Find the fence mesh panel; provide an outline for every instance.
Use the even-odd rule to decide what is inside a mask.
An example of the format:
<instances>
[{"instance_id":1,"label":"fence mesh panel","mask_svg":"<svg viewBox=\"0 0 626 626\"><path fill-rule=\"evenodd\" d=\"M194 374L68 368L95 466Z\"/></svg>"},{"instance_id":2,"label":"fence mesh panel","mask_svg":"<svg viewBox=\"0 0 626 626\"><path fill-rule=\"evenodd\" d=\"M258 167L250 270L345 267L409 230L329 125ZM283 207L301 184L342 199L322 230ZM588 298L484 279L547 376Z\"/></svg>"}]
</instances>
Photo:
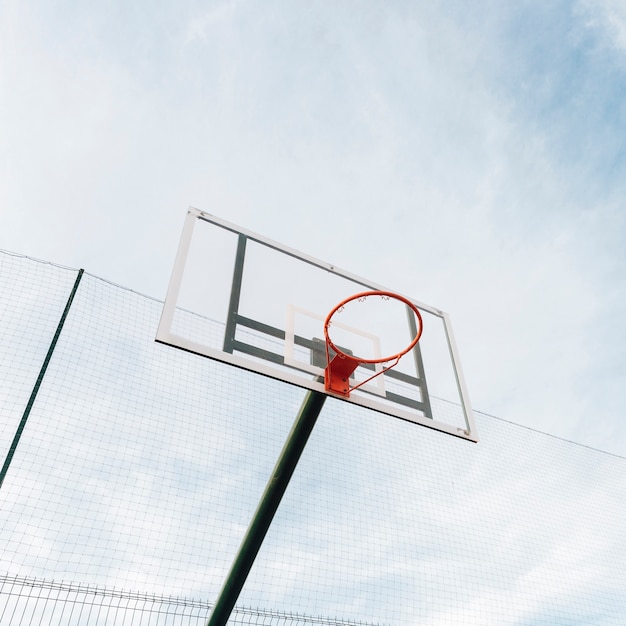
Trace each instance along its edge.
<instances>
[{"instance_id":1,"label":"fence mesh panel","mask_svg":"<svg viewBox=\"0 0 626 626\"><path fill-rule=\"evenodd\" d=\"M305 393L294 387L153 342L162 303L85 273L80 284L0 493L0 624L204 624ZM476 445L330 398L326 403L242 593L229 624L399 624L623 624L626 613L626 460L476 413L481 442ZM6 455L77 274L74 270L0 253L0 446Z\"/></svg>"}]
</instances>

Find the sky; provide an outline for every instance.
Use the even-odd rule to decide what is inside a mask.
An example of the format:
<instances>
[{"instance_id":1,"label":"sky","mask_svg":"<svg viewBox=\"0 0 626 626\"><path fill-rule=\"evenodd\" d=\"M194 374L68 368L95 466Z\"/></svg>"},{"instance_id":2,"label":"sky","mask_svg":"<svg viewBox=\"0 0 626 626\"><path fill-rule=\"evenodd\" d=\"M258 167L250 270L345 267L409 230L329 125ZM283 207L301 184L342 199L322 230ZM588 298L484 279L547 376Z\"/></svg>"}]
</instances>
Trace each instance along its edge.
<instances>
[{"instance_id":1,"label":"sky","mask_svg":"<svg viewBox=\"0 0 626 626\"><path fill-rule=\"evenodd\" d=\"M626 437L620 423L626 401L626 251L626 156L623 137L626 107L626 5L617 1L482 3L346 2L43 2L4 0L0 5L0 248L88 271L149 296L164 297L187 206L196 207L450 313L472 403L480 411L625 457Z\"/></svg>"}]
</instances>

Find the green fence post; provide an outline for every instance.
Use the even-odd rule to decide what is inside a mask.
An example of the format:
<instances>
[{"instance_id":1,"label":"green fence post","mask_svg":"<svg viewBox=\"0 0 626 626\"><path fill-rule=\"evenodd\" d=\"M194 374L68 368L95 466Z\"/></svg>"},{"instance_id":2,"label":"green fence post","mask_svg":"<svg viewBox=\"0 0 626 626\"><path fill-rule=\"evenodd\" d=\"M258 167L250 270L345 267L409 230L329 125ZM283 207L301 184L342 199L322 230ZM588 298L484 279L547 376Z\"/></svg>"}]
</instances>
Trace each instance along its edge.
<instances>
[{"instance_id":1,"label":"green fence post","mask_svg":"<svg viewBox=\"0 0 626 626\"><path fill-rule=\"evenodd\" d=\"M84 270L80 269L69 297L61 317L36 381L8 452L1 470L0 471L0 487L1 487L8 471L16 449L26 424L47 369L69 311L83 274Z\"/></svg>"}]
</instances>

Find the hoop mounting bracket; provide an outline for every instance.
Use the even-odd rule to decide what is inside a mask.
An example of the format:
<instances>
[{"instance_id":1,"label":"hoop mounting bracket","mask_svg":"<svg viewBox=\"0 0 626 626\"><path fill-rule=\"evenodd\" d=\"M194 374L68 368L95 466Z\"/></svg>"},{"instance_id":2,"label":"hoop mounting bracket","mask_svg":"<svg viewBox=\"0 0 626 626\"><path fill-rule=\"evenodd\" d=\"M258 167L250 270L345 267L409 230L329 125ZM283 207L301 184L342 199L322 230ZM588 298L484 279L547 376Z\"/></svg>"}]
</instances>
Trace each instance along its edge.
<instances>
[{"instance_id":1,"label":"hoop mounting bracket","mask_svg":"<svg viewBox=\"0 0 626 626\"><path fill-rule=\"evenodd\" d=\"M349 380L351 375L362 362L348 355L340 354L336 354L329 362L325 370L325 389L345 396L349 396L351 390Z\"/></svg>"}]
</instances>

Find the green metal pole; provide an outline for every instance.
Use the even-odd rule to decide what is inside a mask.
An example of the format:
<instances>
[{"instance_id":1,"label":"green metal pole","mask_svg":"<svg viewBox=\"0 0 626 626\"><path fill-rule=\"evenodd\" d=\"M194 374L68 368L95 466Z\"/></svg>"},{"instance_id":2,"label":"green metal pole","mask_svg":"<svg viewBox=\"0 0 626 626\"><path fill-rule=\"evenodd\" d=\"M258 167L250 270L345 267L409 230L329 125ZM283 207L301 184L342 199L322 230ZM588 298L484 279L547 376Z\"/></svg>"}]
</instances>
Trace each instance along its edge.
<instances>
[{"instance_id":1,"label":"green metal pole","mask_svg":"<svg viewBox=\"0 0 626 626\"><path fill-rule=\"evenodd\" d=\"M302 404L298 415L289 434L259 503L218 597L212 612L207 622L207 626L226 626L228 620L274 516L310 435L327 396L321 392L309 391Z\"/></svg>"},{"instance_id":2,"label":"green metal pole","mask_svg":"<svg viewBox=\"0 0 626 626\"><path fill-rule=\"evenodd\" d=\"M84 270L80 269L63 312L43 363L20 422L0 472L0 487L1 487L7 474L16 449L25 427L47 369L61 332L84 272Z\"/></svg>"}]
</instances>

